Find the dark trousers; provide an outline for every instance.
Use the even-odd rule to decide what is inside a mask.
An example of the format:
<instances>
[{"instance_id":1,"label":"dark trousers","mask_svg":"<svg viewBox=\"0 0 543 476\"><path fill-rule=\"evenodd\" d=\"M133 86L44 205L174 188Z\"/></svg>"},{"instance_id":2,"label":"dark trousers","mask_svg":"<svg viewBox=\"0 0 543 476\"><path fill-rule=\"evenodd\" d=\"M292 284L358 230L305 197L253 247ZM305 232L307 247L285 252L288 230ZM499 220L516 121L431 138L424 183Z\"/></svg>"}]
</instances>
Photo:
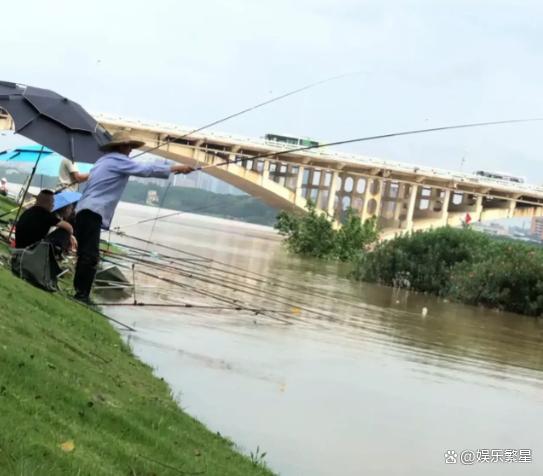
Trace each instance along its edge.
<instances>
[{"instance_id":1,"label":"dark trousers","mask_svg":"<svg viewBox=\"0 0 543 476\"><path fill-rule=\"evenodd\" d=\"M75 235L78 242L77 261L74 279L74 286L77 297L89 297L94 280L99 260L99 253L100 235L102 219L101 216L89 210L85 209L77 213L75 220Z\"/></svg>"},{"instance_id":2,"label":"dark trousers","mask_svg":"<svg viewBox=\"0 0 543 476\"><path fill-rule=\"evenodd\" d=\"M53 246L53 250L56 258L58 259L62 258L62 255L69 252L71 245L70 233L63 229L57 228L52 232L45 237L44 241L51 243Z\"/></svg>"}]
</instances>

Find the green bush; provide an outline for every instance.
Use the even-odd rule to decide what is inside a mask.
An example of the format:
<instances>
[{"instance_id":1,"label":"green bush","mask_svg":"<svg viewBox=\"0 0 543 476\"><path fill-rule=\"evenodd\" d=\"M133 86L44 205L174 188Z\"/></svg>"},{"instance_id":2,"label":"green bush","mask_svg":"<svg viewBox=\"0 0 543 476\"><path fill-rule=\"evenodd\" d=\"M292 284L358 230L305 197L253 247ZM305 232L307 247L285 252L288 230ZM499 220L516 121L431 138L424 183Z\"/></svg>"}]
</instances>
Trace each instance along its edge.
<instances>
[{"instance_id":1,"label":"green bush","mask_svg":"<svg viewBox=\"0 0 543 476\"><path fill-rule=\"evenodd\" d=\"M463 263L457 266L452 270L448 292L453 299L470 304L478 304L524 314L538 316L543 314L543 251L533 246L510 242L495 242L487 251L487 255L482 261L474 263Z\"/></svg>"},{"instance_id":2,"label":"green bush","mask_svg":"<svg viewBox=\"0 0 543 476\"><path fill-rule=\"evenodd\" d=\"M334 256L335 246L335 231L331 222L325 215L317 213L315 205L311 202L308 202L308 210L307 214L299 215L285 211L281 211L278 215L275 227L281 235L286 237L285 242L289 250L297 254L319 258L329 258Z\"/></svg>"},{"instance_id":3,"label":"green bush","mask_svg":"<svg viewBox=\"0 0 543 476\"><path fill-rule=\"evenodd\" d=\"M363 222L357 212L350 207L347 211L345 220L341 227L337 232L335 242L335 252L338 259L342 261L353 261L363 254L364 249L369 245L377 241L379 235L376 226L376 220L372 218Z\"/></svg>"},{"instance_id":4,"label":"green bush","mask_svg":"<svg viewBox=\"0 0 543 476\"><path fill-rule=\"evenodd\" d=\"M402 235L391 240L377 244L372 252L358 258L353 277L362 280L376 282L387 285L413 288L419 291L441 295L446 292L452 268L459 263L472 262L479 257L490 243L491 239L485 235L470 230L456 229L446 227L428 231L420 231L407 235Z\"/></svg>"},{"instance_id":5,"label":"green bush","mask_svg":"<svg viewBox=\"0 0 543 476\"><path fill-rule=\"evenodd\" d=\"M308 201L307 207L308 211L304 214L299 214L283 211L278 214L275 227L281 235L285 236L285 242L288 249L297 254L324 259L335 259L343 261L352 260L363 252L366 247L377 239L378 235L374 220L369 220L364 223L353 209L347 209L345 221L342 227L336 230L330 217L317 211L314 202Z\"/></svg>"},{"instance_id":6,"label":"green bush","mask_svg":"<svg viewBox=\"0 0 543 476\"><path fill-rule=\"evenodd\" d=\"M456 229L445 227L434 230L417 232L377 244L373 250L356 258L353 276L357 279L393 286L410 288L414 290L448 297L459 302L496 308L531 315L543 315L543 248L511 240L500 240L469 229Z\"/></svg>"}]
</instances>

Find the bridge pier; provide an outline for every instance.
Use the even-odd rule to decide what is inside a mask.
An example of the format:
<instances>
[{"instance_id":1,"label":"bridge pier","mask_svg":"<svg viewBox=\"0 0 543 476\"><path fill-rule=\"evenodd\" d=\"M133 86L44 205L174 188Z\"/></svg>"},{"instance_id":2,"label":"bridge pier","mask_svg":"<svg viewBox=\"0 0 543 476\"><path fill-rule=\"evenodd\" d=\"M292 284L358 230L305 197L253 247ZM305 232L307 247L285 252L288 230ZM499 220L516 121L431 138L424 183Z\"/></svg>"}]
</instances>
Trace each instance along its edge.
<instances>
[{"instance_id":1,"label":"bridge pier","mask_svg":"<svg viewBox=\"0 0 543 476\"><path fill-rule=\"evenodd\" d=\"M412 185L410 186L408 202L406 219L404 229L409 232L413 231L413 226L415 209L417 201L417 197L419 193L419 185Z\"/></svg>"},{"instance_id":2,"label":"bridge pier","mask_svg":"<svg viewBox=\"0 0 543 476\"><path fill-rule=\"evenodd\" d=\"M338 183L339 175L337 171L333 171L332 174L329 188L328 192L326 212L331 217L335 217L335 209L337 193L337 187Z\"/></svg>"}]
</instances>

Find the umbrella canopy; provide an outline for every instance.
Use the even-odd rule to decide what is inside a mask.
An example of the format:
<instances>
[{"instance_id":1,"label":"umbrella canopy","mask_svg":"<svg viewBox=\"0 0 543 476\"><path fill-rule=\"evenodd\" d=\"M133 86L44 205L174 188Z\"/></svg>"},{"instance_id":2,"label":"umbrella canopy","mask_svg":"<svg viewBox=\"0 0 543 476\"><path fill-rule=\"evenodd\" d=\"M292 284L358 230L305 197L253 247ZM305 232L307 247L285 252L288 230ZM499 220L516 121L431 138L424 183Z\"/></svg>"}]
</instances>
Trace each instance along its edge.
<instances>
[{"instance_id":1,"label":"umbrella canopy","mask_svg":"<svg viewBox=\"0 0 543 476\"><path fill-rule=\"evenodd\" d=\"M51 176L55 177L59 175L60 164L63 158L59 155L55 153L50 149L41 147L36 145L32 145L17 148L9 151L0 152L0 162L13 163L22 164L20 163L34 164L41 151L41 158L36 170L36 174ZM79 172L86 173L92 168L92 164L75 162Z\"/></svg>"},{"instance_id":2,"label":"umbrella canopy","mask_svg":"<svg viewBox=\"0 0 543 476\"><path fill-rule=\"evenodd\" d=\"M52 91L13 83L0 81L0 107L9 113L15 123L15 132L27 137L74 161L93 163L104 153L99 148L110 140L110 134L98 124L96 120L78 104Z\"/></svg>"},{"instance_id":3,"label":"umbrella canopy","mask_svg":"<svg viewBox=\"0 0 543 476\"><path fill-rule=\"evenodd\" d=\"M54 212L69 205L73 204L79 201L82 195L82 194L78 192L68 191L64 191L54 195L54 203L53 212Z\"/></svg>"}]
</instances>

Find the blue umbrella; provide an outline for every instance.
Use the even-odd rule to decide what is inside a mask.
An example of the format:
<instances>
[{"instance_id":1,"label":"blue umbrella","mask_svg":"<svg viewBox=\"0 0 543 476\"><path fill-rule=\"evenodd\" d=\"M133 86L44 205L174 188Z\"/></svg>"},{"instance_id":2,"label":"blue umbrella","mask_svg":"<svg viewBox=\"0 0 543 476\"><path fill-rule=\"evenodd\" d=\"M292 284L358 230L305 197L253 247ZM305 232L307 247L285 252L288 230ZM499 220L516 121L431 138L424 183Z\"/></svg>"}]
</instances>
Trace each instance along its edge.
<instances>
[{"instance_id":1,"label":"blue umbrella","mask_svg":"<svg viewBox=\"0 0 543 476\"><path fill-rule=\"evenodd\" d=\"M69 205L73 204L79 201L82 195L82 194L78 192L68 191L64 191L54 195L54 203L53 212L54 212Z\"/></svg>"},{"instance_id":2,"label":"blue umbrella","mask_svg":"<svg viewBox=\"0 0 543 476\"><path fill-rule=\"evenodd\" d=\"M0 152L0 161L12 163L35 163L41 151L41 159L37 166L36 173L49 176L58 176L60 164L63 158L51 150L47 148L42 149L40 145L31 145L20 147L8 151ZM80 173L88 173L94 164L82 163L75 163Z\"/></svg>"}]
</instances>

